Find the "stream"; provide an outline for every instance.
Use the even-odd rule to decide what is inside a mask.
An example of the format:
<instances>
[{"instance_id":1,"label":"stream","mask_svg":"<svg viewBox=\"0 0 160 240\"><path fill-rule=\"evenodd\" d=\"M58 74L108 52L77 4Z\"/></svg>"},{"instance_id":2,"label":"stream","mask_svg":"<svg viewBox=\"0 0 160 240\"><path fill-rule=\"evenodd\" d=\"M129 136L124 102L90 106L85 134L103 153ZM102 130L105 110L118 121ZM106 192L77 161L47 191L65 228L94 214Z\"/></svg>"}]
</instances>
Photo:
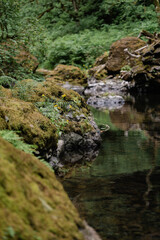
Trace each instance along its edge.
<instances>
[{"instance_id":1,"label":"stream","mask_svg":"<svg viewBox=\"0 0 160 240\"><path fill-rule=\"evenodd\" d=\"M102 134L102 142L98 157L91 163L86 166L74 169L70 175L63 180L63 185L69 196L72 201L78 209L80 214L99 234L103 240L160 240L160 97L155 95L153 96L143 96L132 97L122 108L110 111L106 110L101 111L92 109L96 121L99 126L109 125L110 129Z\"/></svg>"}]
</instances>

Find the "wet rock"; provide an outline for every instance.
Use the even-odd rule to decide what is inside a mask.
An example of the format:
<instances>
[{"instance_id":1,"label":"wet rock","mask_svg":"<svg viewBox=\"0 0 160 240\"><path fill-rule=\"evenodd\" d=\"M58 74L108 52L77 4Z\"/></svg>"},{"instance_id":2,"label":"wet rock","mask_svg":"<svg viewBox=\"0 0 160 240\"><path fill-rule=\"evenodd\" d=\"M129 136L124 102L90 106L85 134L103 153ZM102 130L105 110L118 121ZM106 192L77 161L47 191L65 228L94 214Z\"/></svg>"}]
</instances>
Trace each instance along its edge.
<instances>
[{"instance_id":1,"label":"wet rock","mask_svg":"<svg viewBox=\"0 0 160 240\"><path fill-rule=\"evenodd\" d=\"M108 78L104 81L100 81L94 80L88 81L88 88L87 86L84 92L84 94L87 96L99 96L104 94L109 95L109 94L120 95L126 92L130 85L127 81L120 80L116 78Z\"/></svg>"},{"instance_id":2,"label":"wet rock","mask_svg":"<svg viewBox=\"0 0 160 240\"><path fill-rule=\"evenodd\" d=\"M84 87L79 85L73 85L68 82L67 82L61 86L66 89L68 89L70 90L71 89L77 92L81 95L83 95L84 89Z\"/></svg>"},{"instance_id":3,"label":"wet rock","mask_svg":"<svg viewBox=\"0 0 160 240\"><path fill-rule=\"evenodd\" d=\"M121 96L115 95L117 96L110 96L106 97L94 96L90 97L87 101L88 105L92 106L99 109L105 109L103 108L112 109L116 109L121 108L124 104L125 102L122 96Z\"/></svg>"},{"instance_id":4,"label":"wet rock","mask_svg":"<svg viewBox=\"0 0 160 240\"><path fill-rule=\"evenodd\" d=\"M85 159L85 161L90 161L94 159L97 154L97 150L99 145L101 141L101 134L99 129L92 117L91 116L88 120L93 129L90 131L83 134L72 132L68 133L64 133L61 137L61 140L59 140L59 143L56 157L58 158L58 160L57 164L62 163L60 164L65 164L66 162L70 163L74 163ZM49 161L53 162L53 158L52 157Z\"/></svg>"},{"instance_id":5,"label":"wet rock","mask_svg":"<svg viewBox=\"0 0 160 240\"><path fill-rule=\"evenodd\" d=\"M123 66L124 67L126 65L132 66L136 65L136 60L134 57L130 57L126 54L124 50L127 48L131 50L129 51L134 51L146 45L146 42L145 42L140 39L136 37L126 37L113 43L110 49L109 55L106 66L108 71L111 72L119 72Z\"/></svg>"},{"instance_id":6,"label":"wet rock","mask_svg":"<svg viewBox=\"0 0 160 240\"><path fill-rule=\"evenodd\" d=\"M96 133L96 131L92 131L94 132L84 134L83 136L73 132L72 133L64 134L62 138L64 142L64 148L59 157L61 163L65 162L74 163L86 158L92 160L94 156L95 158L95 153L99 144L100 144L101 139L100 136L100 132L99 129Z\"/></svg>"}]
</instances>

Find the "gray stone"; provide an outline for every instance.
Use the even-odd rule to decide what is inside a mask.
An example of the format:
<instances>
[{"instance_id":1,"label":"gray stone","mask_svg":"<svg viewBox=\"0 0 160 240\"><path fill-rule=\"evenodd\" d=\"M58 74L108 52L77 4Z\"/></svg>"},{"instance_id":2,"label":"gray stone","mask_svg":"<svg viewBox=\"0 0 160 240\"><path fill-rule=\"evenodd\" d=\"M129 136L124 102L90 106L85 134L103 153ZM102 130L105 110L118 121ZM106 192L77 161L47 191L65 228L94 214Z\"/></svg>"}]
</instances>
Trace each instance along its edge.
<instances>
[{"instance_id":1,"label":"gray stone","mask_svg":"<svg viewBox=\"0 0 160 240\"><path fill-rule=\"evenodd\" d=\"M67 82L61 86L66 89L68 89L70 90L71 89L77 92L81 95L83 95L84 89L84 87L82 86L77 85L73 85L68 82Z\"/></svg>"},{"instance_id":2,"label":"gray stone","mask_svg":"<svg viewBox=\"0 0 160 240\"><path fill-rule=\"evenodd\" d=\"M110 96L104 97L96 96L92 96L87 100L87 104L94 107L94 108L101 109L116 109L121 108L124 104L125 102L122 96L121 96L115 95L117 96Z\"/></svg>"}]
</instances>

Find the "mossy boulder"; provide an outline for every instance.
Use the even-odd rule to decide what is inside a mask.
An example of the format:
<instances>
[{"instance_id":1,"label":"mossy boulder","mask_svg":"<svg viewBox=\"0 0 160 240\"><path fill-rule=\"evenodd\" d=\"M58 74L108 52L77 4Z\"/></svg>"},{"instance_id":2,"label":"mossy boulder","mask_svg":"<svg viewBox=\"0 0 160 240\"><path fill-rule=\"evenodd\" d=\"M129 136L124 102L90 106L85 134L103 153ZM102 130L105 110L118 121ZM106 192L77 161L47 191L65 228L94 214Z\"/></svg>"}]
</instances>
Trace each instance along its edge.
<instances>
[{"instance_id":1,"label":"mossy boulder","mask_svg":"<svg viewBox=\"0 0 160 240\"><path fill-rule=\"evenodd\" d=\"M15 87L12 92L13 92L13 96L24 99L25 101L29 101L35 104L35 103L46 102L47 104L47 101L53 102L51 111L54 111L54 106L59 106L59 112L63 118L68 120L67 115L71 114L74 117L68 121L64 128L64 131L75 131L80 133L81 132L82 134L82 125L83 127L83 131L90 131L92 128L88 121L86 121L88 117L89 113L89 110L85 101L78 93L72 90L68 90L63 88L55 83L54 79L51 79L42 83L38 83L33 80L29 79L20 82L20 84L16 84ZM83 116L80 121L80 119L76 121L75 117L79 115Z\"/></svg>"},{"instance_id":2,"label":"mossy boulder","mask_svg":"<svg viewBox=\"0 0 160 240\"><path fill-rule=\"evenodd\" d=\"M35 83L32 79L28 79L22 81L16 85L12 91L14 97L18 98L19 97L27 102L26 103L37 108L34 114L39 113L39 115L43 114L49 123L55 131L51 129L47 128L44 136L42 130L35 140L40 148L40 151L43 147L45 149L39 152L49 163L53 156L60 156L54 147L53 143L56 143L56 137L59 139L63 139L64 145L70 141L70 148L64 148L66 153L61 154L61 159L63 162L67 162L66 157L69 151L74 149L75 152L78 152L76 147L79 146L78 150L80 150L78 154L81 154L81 158L84 157L84 153L90 150L95 150L98 146L101 140L100 136L100 132L92 117L85 101L78 93L72 90L68 90L63 88L55 83L54 79L48 80L42 83ZM38 131L39 126L35 127L36 128L31 127L34 124L30 123L29 128L24 140L30 143L34 144L32 141L35 132L32 132L36 129L36 133L40 131ZM21 118L22 120L20 124L17 129L17 123L15 128L12 124L11 129L15 130L21 130L19 129L21 125L23 131L19 133L22 137L25 130L23 124L26 122L23 122L23 117L26 120L25 114L21 113L22 114ZM80 138L79 145L74 142L75 138L73 139L66 140L65 135L69 135L72 133ZM8 128L5 121L5 117L3 117L3 129ZM55 137L54 140L49 138L52 133ZM31 140L30 142L28 136L32 136ZM69 157L69 162L74 156ZM10 121L9 113L7 117ZM35 120L35 124L40 123ZM13 98L9 101L13 102ZM15 105L15 110L17 107ZM54 167L56 165L51 165ZM28 132L31 131L31 134ZM16 100L19 102L20 100ZM73 156L73 150L72 153Z\"/></svg>"},{"instance_id":3,"label":"mossy boulder","mask_svg":"<svg viewBox=\"0 0 160 240\"><path fill-rule=\"evenodd\" d=\"M7 88L5 88L1 86L0 87L0 97L12 98L12 90Z\"/></svg>"},{"instance_id":4,"label":"mossy boulder","mask_svg":"<svg viewBox=\"0 0 160 240\"><path fill-rule=\"evenodd\" d=\"M26 68L31 71L35 71L39 64L38 61L38 59L30 53L28 49L24 46L20 46L20 48L19 52L15 57L16 62L20 64L25 68Z\"/></svg>"},{"instance_id":5,"label":"mossy boulder","mask_svg":"<svg viewBox=\"0 0 160 240\"><path fill-rule=\"evenodd\" d=\"M37 82L31 79L27 79L22 81L15 85L15 86L12 91L12 96L27 101L34 103L39 102L43 102L48 100L52 100L55 104L62 101L65 103L73 102L75 107L79 109L79 112L84 112L82 113L88 114L89 112L87 105L84 99L76 92L75 91L66 89L57 84L54 78L48 80L41 83L37 83ZM74 107L71 109L74 110Z\"/></svg>"},{"instance_id":6,"label":"mossy boulder","mask_svg":"<svg viewBox=\"0 0 160 240\"><path fill-rule=\"evenodd\" d=\"M123 66L124 67L126 65L133 66L137 64L136 59L136 58L130 56L124 51L126 48L131 52L136 50L146 45L146 42L136 37L127 37L113 43L111 46L110 50L109 55L106 66L107 70L112 73L117 72L119 72Z\"/></svg>"},{"instance_id":7,"label":"mossy boulder","mask_svg":"<svg viewBox=\"0 0 160 240\"><path fill-rule=\"evenodd\" d=\"M83 85L87 83L87 77L85 73L79 68L71 65L66 65L60 64L56 66L56 68L51 71L48 71L40 69L37 72L44 74L46 76L46 80L50 80L54 79L55 80L59 83L68 82L78 85Z\"/></svg>"},{"instance_id":8,"label":"mossy boulder","mask_svg":"<svg viewBox=\"0 0 160 240\"><path fill-rule=\"evenodd\" d=\"M84 239L79 229L83 229L83 224L75 208L70 201L61 184L57 180L53 172L48 169L44 164L34 157L16 149L12 145L0 138L0 206L0 239L27 240L78 240L82 240Z\"/></svg>"},{"instance_id":9,"label":"mossy boulder","mask_svg":"<svg viewBox=\"0 0 160 240\"><path fill-rule=\"evenodd\" d=\"M0 97L0 129L8 129L12 130L19 131L21 135L27 143L33 144L37 145L39 149L48 149L52 147L53 149L56 145L57 139L56 132L56 128L47 117L43 116L32 103L26 102L18 99L2 97L1 99Z\"/></svg>"}]
</instances>

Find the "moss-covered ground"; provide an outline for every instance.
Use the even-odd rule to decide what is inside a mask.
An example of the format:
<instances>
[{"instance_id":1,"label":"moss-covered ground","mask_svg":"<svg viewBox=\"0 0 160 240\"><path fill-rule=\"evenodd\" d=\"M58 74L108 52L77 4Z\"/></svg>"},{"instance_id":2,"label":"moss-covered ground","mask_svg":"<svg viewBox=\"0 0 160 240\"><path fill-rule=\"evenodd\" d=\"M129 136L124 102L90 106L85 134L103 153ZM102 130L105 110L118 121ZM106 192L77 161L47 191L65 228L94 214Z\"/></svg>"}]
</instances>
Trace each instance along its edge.
<instances>
[{"instance_id":1,"label":"moss-covered ground","mask_svg":"<svg viewBox=\"0 0 160 240\"><path fill-rule=\"evenodd\" d=\"M31 240L63 240L82 240L83 238L78 229L83 225L74 207L64 191L62 186L56 179L55 175L42 163L39 160L32 156L16 149L10 144L0 138L0 213L0 239Z\"/></svg>"}]
</instances>

